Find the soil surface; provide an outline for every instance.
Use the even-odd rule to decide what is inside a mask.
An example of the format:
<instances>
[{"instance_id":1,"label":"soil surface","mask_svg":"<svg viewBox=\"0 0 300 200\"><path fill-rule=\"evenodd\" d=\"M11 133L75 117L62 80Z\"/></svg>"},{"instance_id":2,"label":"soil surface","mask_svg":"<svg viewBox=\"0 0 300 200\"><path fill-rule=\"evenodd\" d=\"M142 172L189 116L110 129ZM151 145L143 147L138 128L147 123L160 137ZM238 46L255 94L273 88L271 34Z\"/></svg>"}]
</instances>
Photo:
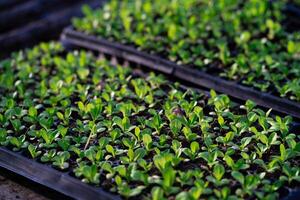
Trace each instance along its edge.
<instances>
[{"instance_id":1,"label":"soil surface","mask_svg":"<svg viewBox=\"0 0 300 200\"><path fill-rule=\"evenodd\" d=\"M45 197L40 194L39 194L31 189L26 187L27 186L22 185L17 182L10 179L10 177L5 176L1 169L0 174L0 200L46 200L50 199L46 197Z\"/></svg>"}]
</instances>

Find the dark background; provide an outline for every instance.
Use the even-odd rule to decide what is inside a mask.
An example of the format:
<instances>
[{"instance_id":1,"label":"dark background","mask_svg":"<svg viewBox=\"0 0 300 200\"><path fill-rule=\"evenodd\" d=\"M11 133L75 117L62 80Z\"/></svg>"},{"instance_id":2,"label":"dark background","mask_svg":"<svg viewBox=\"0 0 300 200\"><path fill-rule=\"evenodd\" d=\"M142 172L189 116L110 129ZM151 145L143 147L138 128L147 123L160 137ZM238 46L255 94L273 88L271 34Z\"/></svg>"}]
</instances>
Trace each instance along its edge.
<instances>
[{"instance_id":1,"label":"dark background","mask_svg":"<svg viewBox=\"0 0 300 200\"><path fill-rule=\"evenodd\" d=\"M59 39L59 36L64 27L69 25L72 17L81 15L81 8L83 4L87 4L93 7L99 7L103 2L103 0L0 0L0 58L3 58L9 55L13 51L21 49L25 47L29 47L42 41L46 41L50 40Z\"/></svg>"}]
</instances>

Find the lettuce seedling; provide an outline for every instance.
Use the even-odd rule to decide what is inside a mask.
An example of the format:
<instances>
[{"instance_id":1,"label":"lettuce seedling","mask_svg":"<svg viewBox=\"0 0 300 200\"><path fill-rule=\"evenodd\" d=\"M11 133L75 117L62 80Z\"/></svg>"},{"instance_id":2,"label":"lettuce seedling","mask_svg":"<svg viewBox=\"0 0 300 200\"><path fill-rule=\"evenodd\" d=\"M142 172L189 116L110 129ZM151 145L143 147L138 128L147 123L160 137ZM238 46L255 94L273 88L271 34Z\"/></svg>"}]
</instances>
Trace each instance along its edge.
<instances>
[{"instance_id":1,"label":"lettuce seedling","mask_svg":"<svg viewBox=\"0 0 300 200\"><path fill-rule=\"evenodd\" d=\"M132 109L133 111L134 106L131 102L125 103L122 102L122 103L117 104L116 106L117 110L121 112L124 118L125 117L130 117L131 115Z\"/></svg>"},{"instance_id":2,"label":"lettuce seedling","mask_svg":"<svg viewBox=\"0 0 300 200\"><path fill-rule=\"evenodd\" d=\"M53 162L52 164L57 167L63 170L68 168L69 166L69 165L68 161L70 157L70 153L66 151L62 152L60 152L56 154L57 155L53 157Z\"/></svg>"},{"instance_id":3,"label":"lettuce seedling","mask_svg":"<svg viewBox=\"0 0 300 200\"><path fill-rule=\"evenodd\" d=\"M158 113L154 110L149 110L149 111L153 116L152 118L146 121L147 126L149 126L151 128L155 129L156 133L160 134L160 131L164 125L164 124L161 117L159 113Z\"/></svg>"},{"instance_id":4,"label":"lettuce seedling","mask_svg":"<svg viewBox=\"0 0 300 200\"><path fill-rule=\"evenodd\" d=\"M249 164L246 164L245 160L244 159L240 159L235 162L229 155L225 154L224 158L223 159L226 163L232 170L236 171L244 169L248 169L249 168Z\"/></svg>"},{"instance_id":5,"label":"lettuce seedling","mask_svg":"<svg viewBox=\"0 0 300 200\"><path fill-rule=\"evenodd\" d=\"M139 100L140 99L144 99L146 95L150 89L150 88L144 80L140 79L133 79L135 80L131 80L131 84L133 85L135 93Z\"/></svg>"},{"instance_id":6,"label":"lettuce seedling","mask_svg":"<svg viewBox=\"0 0 300 200\"><path fill-rule=\"evenodd\" d=\"M29 144L26 140L26 139L25 135L22 135L18 137L12 137L8 136L8 138L7 138L11 145L13 145L13 151L19 151L20 149L27 148L28 144Z\"/></svg>"},{"instance_id":7,"label":"lettuce seedling","mask_svg":"<svg viewBox=\"0 0 300 200\"><path fill-rule=\"evenodd\" d=\"M153 159L153 161L158 170L162 173L163 173L163 171L166 167L171 166L173 159L173 154L169 153L160 153L162 154L155 155Z\"/></svg>"},{"instance_id":8,"label":"lettuce seedling","mask_svg":"<svg viewBox=\"0 0 300 200\"><path fill-rule=\"evenodd\" d=\"M190 142L196 140L199 136L195 133L193 133L191 129L187 127L183 127L182 131L184 134L186 139Z\"/></svg>"},{"instance_id":9,"label":"lettuce seedling","mask_svg":"<svg viewBox=\"0 0 300 200\"><path fill-rule=\"evenodd\" d=\"M118 128L113 129L110 133L110 136L113 142L115 142L121 135L121 130Z\"/></svg>"},{"instance_id":10,"label":"lettuce seedling","mask_svg":"<svg viewBox=\"0 0 300 200\"><path fill-rule=\"evenodd\" d=\"M207 163L209 167L210 168L217 163L218 163L217 159L218 155L218 152L217 151L211 152L206 152L208 151L199 153L199 157L205 160Z\"/></svg>"},{"instance_id":11,"label":"lettuce seedling","mask_svg":"<svg viewBox=\"0 0 300 200\"><path fill-rule=\"evenodd\" d=\"M93 166L84 166L83 169L82 173L83 177L84 177L83 182L93 183L95 184L99 184L100 180L99 179L100 175L97 169L96 165L91 165Z\"/></svg>"},{"instance_id":12,"label":"lettuce seedling","mask_svg":"<svg viewBox=\"0 0 300 200\"><path fill-rule=\"evenodd\" d=\"M182 127L182 123L180 119L176 118L174 118L170 123L170 130L172 131L173 135L175 138L177 137L179 132L181 131Z\"/></svg>"},{"instance_id":13,"label":"lettuce seedling","mask_svg":"<svg viewBox=\"0 0 300 200\"><path fill-rule=\"evenodd\" d=\"M166 198L164 198L164 190L161 188L157 186L155 187L153 187L151 191L151 195L153 200L166 200Z\"/></svg>"},{"instance_id":14,"label":"lettuce seedling","mask_svg":"<svg viewBox=\"0 0 300 200\"><path fill-rule=\"evenodd\" d=\"M168 195L176 193L179 191L179 188L172 185L174 185L177 172L171 167L169 166L165 168L164 169L162 172L162 180L161 185L164 190L164 192Z\"/></svg>"},{"instance_id":15,"label":"lettuce seedling","mask_svg":"<svg viewBox=\"0 0 300 200\"><path fill-rule=\"evenodd\" d=\"M41 129L40 132L41 136L44 140L46 145L49 146L51 146L52 145L54 140L59 136L59 134L57 130L49 130Z\"/></svg>"},{"instance_id":16,"label":"lettuce seedling","mask_svg":"<svg viewBox=\"0 0 300 200\"><path fill-rule=\"evenodd\" d=\"M57 128L58 131L61 137L63 138L67 135L68 131L68 127L65 127L61 125L60 124Z\"/></svg>"},{"instance_id":17,"label":"lettuce seedling","mask_svg":"<svg viewBox=\"0 0 300 200\"><path fill-rule=\"evenodd\" d=\"M188 156L191 160L195 160L198 156L198 155L200 148L199 143L195 141L194 141L190 144L190 148L186 148L183 150L184 154ZM204 155L203 153L202 156Z\"/></svg>"},{"instance_id":18,"label":"lettuce seedling","mask_svg":"<svg viewBox=\"0 0 300 200\"><path fill-rule=\"evenodd\" d=\"M246 176L245 176L241 173L238 171L232 171L231 176L240 183L243 189L238 189L237 192L239 194L242 196L246 195L244 194L252 195L254 190L258 187L259 184L261 184L261 179L266 175L264 174L256 175L252 175L250 174Z\"/></svg>"},{"instance_id":19,"label":"lettuce seedling","mask_svg":"<svg viewBox=\"0 0 300 200\"><path fill-rule=\"evenodd\" d=\"M151 149L152 143L152 139L151 135L147 134L144 134L143 137L143 142L145 147L147 151L150 151Z\"/></svg>"},{"instance_id":20,"label":"lettuce seedling","mask_svg":"<svg viewBox=\"0 0 300 200\"><path fill-rule=\"evenodd\" d=\"M68 151L70 146L70 139L68 138L64 138L59 140L58 141L57 143L60 148L64 151Z\"/></svg>"},{"instance_id":21,"label":"lettuce seedling","mask_svg":"<svg viewBox=\"0 0 300 200\"><path fill-rule=\"evenodd\" d=\"M214 164L213 172L213 176L208 176L206 177L208 181L212 182L214 185L219 186L224 185L229 183L229 180L224 178L225 179L222 179L225 173L225 169L223 165L221 164L216 164L215 166Z\"/></svg>"},{"instance_id":22,"label":"lettuce seedling","mask_svg":"<svg viewBox=\"0 0 300 200\"><path fill-rule=\"evenodd\" d=\"M97 99L97 102L95 99L95 104L91 104L94 106L91 106L91 108L89 112L90 116L91 114L92 119L94 122L100 118L101 116L102 110L103 108L102 103L100 99Z\"/></svg>"},{"instance_id":23,"label":"lettuce seedling","mask_svg":"<svg viewBox=\"0 0 300 200\"><path fill-rule=\"evenodd\" d=\"M92 165L90 166L83 162L81 162L78 167L74 170L76 176L79 177L83 177L82 181L88 183L99 184L100 180L100 173L99 173L96 165Z\"/></svg>"},{"instance_id":24,"label":"lettuce seedling","mask_svg":"<svg viewBox=\"0 0 300 200\"><path fill-rule=\"evenodd\" d=\"M50 129L54 122L54 119L51 117L40 116L43 114L39 115L39 124L47 131Z\"/></svg>"},{"instance_id":25,"label":"lettuce seedling","mask_svg":"<svg viewBox=\"0 0 300 200\"><path fill-rule=\"evenodd\" d=\"M28 145L28 150L32 158L34 158L38 157L41 153L41 151L38 151L38 147L31 144Z\"/></svg>"},{"instance_id":26,"label":"lettuce seedling","mask_svg":"<svg viewBox=\"0 0 300 200\"><path fill-rule=\"evenodd\" d=\"M22 128L23 130L21 122L19 119L12 119L14 120L10 120L11 124L12 125L14 129L17 133L21 131Z\"/></svg>"},{"instance_id":27,"label":"lettuce seedling","mask_svg":"<svg viewBox=\"0 0 300 200\"><path fill-rule=\"evenodd\" d=\"M172 141L172 145L171 147L174 152L175 152L176 157L180 158L178 157L180 157L182 152L183 152L183 150L181 142L177 141L179 140L174 140Z\"/></svg>"},{"instance_id":28,"label":"lettuce seedling","mask_svg":"<svg viewBox=\"0 0 300 200\"><path fill-rule=\"evenodd\" d=\"M120 158L120 160L124 163L129 163L127 164L138 161L143 158L146 154L147 153L145 149L143 148L139 148L134 151L133 149L129 149L127 153L127 157L124 157L126 156Z\"/></svg>"},{"instance_id":29,"label":"lettuce seedling","mask_svg":"<svg viewBox=\"0 0 300 200\"><path fill-rule=\"evenodd\" d=\"M218 136L216 139L216 141L225 144L223 145L227 145L234 139L235 135L234 132L230 131L224 136Z\"/></svg>"},{"instance_id":30,"label":"lettuce seedling","mask_svg":"<svg viewBox=\"0 0 300 200\"><path fill-rule=\"evenodd\" d=\"M113 157L114 159L116 156L117 151L114 149L114 147L110 145L106 145L106 147L105 147L107 152L111 154Z\"/></svg>"},{"instance_id":31,"label":"lettuce seedling","mask_svg":"<svg viewBox=\"0 0 300 200\"><path fill-rule=\"evenodd\" d=\"M7 140L6 137L7 139L7 131L4 129L0 128L0 143L1 145L5 145L5 144Z\"/></svg>"},{"instance_id":32,"label":"lettuce seedling","mask_svg":"<svg viewBox=\"0 0 300 200\"><path fill-rule=\"evenodd\" d=\"M52 149L48 151L47 151L42 155L41 160L43 162L49 162L53 161L54 157L55 157L57 152L56 153L56 149Z\"/></svg>"},{"instance_id":33,"label":"lettuce seedling","mask_svg":"<svg viewBox=\"0 0 300 200\"><path fill-rule=\"evenodd\" d=\"M93 121L89 121L89 124L88 125L90 133L88 138L84 147L84 150L86 150L90 143L90 142L97 134L102 132L105 131L105 128L101 127L100 124L95 124L95 122Z\"/></svg>"},{"instance_id":34,"label":"lettuce seedling","mask_svg":"<svg viewBox=\"0 0 300 200\"><path fill-rule=\"evenodd\" d=\"M131 125L130 120L128 117L124 117L123 119L117 116L116 115L113 119L114 124L118 126L124 133L129 132L135 128L135 126Z\"/></svg>"},{"instance_id":35,"label":"lettuce seedling","mask_svg":"<svg viewBox=\"0 0 300 200\"><path fill-rule=\"evenodd\" d=\"M62 120L64 125L68 125L69 123L69 119L72 113L72 109L71 108L67 108L64 113L63 115L61 112L57 112L56 114L59 119Z\"/></svg>"},{"instance_id":36,"label":"lettuce seedling","mask_svg":"<svg viewBox=\"0 0 300 200\"><path fill-rule=\"evenodd\" d=\"M38 112L36 108L32 106L32 108L31 106L28 110L28 116L26 116L24 117L24 121L26 121L32 123L38 122Z\"/></svg>"},{"instance_id":37,"label":"lettuce seedling","mask_svg":"<svg viewBox=\"0 0 300 200\"><path fill-rule=\"evenodd\" d=\"M292 181L295 181L300 182L300 168L298 167L291 167L287 164L283 164L282 169L283 173L287 176L280 176L280 180L285 181L289 181L287 182L292 183Z\"/></svg>"},{"instance_id":38,"label":"lettuce seedling","mask_svg":"<svg viewBox=\"0 0 300 200\"><path fill-rule=\"evenodd\" d=\"M140 194L145 188L145 186L142 186L140 185L134 188L130 188L126 182L121 180L123 179L119 176L116 176L115 180L118 187L118 191L119 193L127 198L136 196Z\"/></svg>"}]
</instances>

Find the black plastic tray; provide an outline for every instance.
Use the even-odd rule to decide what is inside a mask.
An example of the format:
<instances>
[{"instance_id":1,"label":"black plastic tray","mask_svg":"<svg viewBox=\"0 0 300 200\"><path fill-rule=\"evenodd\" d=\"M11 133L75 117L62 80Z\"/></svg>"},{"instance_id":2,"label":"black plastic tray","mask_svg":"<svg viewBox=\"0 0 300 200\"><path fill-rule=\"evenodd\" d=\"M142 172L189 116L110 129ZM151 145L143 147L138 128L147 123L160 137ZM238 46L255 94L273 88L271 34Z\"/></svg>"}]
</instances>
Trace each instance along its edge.
<instances>
[{"instance_id":1,"label":"black plastic tray","mask_svg":"<svg viewBox=\"0 0 300 200\"><path fill-rule=\"evenodd\" d=\"M26 158L18 153L10 151L4 147L0 147L0 166L6 169L22 176L30 180L40 184L63 194L74 199L82 199L113 200L117 200L121 199L120 197L112 194L103 190L99 187L95 187L82 182L78 179L72 177L67 173L61 172L52 168L48 165L39 163L31 159Z\"/></svg>"},{"instance_id":2,"label":"black plastic tray","mask_svg":"<svg viewBox=\"0 0 300 200\"><path fill-rule=\"evenodd\" d=\"M251 99L259 105L267 108L271 108L277 112L287 114L300 119L300 103L295 102L284 98L277 97L268 93L264 93L249 87L238 84L235 82L226 80L209 74L196 69L178 65L173 62L160 58L160 57L141 52L132 47L117 43L76 31L71 27L67 27L61 35L61 41L66 45L84 48L124 59L128 61L142 65L149 68L188 82L197 86L216 90L218 92L227 94L235 98L243 100Z\"/></svg>"},{"instance_id":3,"label":"black plastic tray","mask_svg":"<svg viewBox=\"0 0 300 200\"><path fill-rule=\"evenodd\" d=\"M20 3L11 8L0 11L0 32L3 33L18 27L27 24L32 21L36 21L42 18L48 13L54 10L56 11L64 9L73 5L81 1L82 2L84 3L84 0L50 0L52 1L46 0L28 0ZM9 1L11 0L6 0Z\"/></svg>"},{"instance_id":4,"label":"black plastic tray","mask_svg":"<svg viewBox=\"0 0 300 200\"><path fill-rule=\"evenodd\" d=\"M40 163L36 160L30 159L24 156L24 154L18 152L14 152L10 150L5 147L0 147L0 167L4 168L48 188L56 191L66 196L76 199L90 199L109 200L111 199L116 200L120 200L121 197L105 191L100 188L102 187L95 187L82 182L80 180L73 177L68 174L71 172L61 172L53 168L49 165ZM300 190L296 189L290 192L283 200L300 200ZM290 129L296 132L300 131L300 124L296 122L293 122ZM201 89L196 89L209 95L209 92ZM183 83L182 87L185 88L186 87ZM112 59L113 61L115 57L113 55ZM73 49L70 46L69 49Z\"/></svg>"},{"instance_id":5,"label":"black plastic tray","mask_svg":"<svg viewBox=\"0 0 300 200\"><path fill-rule=\"evenodd\" d=\"M25 1L23 0L0 0L0 11L7 9L8 9L17 5Z\"/></svg>"}]
</instances>

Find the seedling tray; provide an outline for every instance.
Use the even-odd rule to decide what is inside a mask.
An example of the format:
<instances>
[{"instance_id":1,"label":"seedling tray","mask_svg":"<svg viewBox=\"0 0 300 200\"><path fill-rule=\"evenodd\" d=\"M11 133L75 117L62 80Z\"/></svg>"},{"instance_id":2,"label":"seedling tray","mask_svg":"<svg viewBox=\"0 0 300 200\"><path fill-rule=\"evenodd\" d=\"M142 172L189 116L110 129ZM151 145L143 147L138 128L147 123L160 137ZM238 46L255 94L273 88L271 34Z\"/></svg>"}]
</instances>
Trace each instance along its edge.
<instances>
[{"instance_id":1,"label":"seedling tray","mask_svg":"<svg viewBox=\"0 0 300 200\"><path fill-rule=\"evenodd\" d=\"M82 182L79 180L72 177L67 173L60 172L44 164L41 164L33 160L27 158L18 153L13 152L4 147L0 147L0 166L6 169L22 176L30 180L52 189L74 199L88 199L111 200L118 200L121 198L104 191L100 188L94 187Z\"/></svg>"},{"instance_id":2,"label":"seedling tray","mask_svg":"<svg viewBox=\"0 0 300 200\"><path fill-rule=\"evenodd\" d=\"M0 11L7 9L8 9L17 5L23 2L22 0L0 0Z\"/></svg>"},{"instance_id":3,"label":"seedling tray","mask_svg":"<svg viewBox=\"0 0 300 200\"><path fill-rule=\"evenodd\" d=\"M139 51L132 47L117 43L76 31L71 27L67 27L62 34L61 41L66 45L86 48L95 51L114 56L133 62L174 77L175 78L189 82L197 86L216 90L218 92L227 94L235 98L243 100L251 99L261 106L272 109L281 113L287 114L300 119L300 104L283 98L277 97L268 93L264 93L246 86L240 85L235 82L216 77L204 72L175 64L175 63L162 58Z\"/></svg>"},{"instance_id":4,"label":"seedling tray","mask_svg":"<svg viewBox=\"0 0 300 200\"><path fill-rule=\"evenodd\" d=\"M61 193L67 196L77 199L120 199L120 197L107 193L99 188L94 187L81 182L78 180L72 177L70 172L61 172L57 171L48 165L46 164L41 164L36 160L29 159L25 157L26 153L25 150L18 153L12 151L8 148L0 147L0 166L23 176L29 179ZM294 191L290 191L288 196L284 199L299 199L299 190ZM297 124L296 126L292 125L291 129L295 129L295 131L299 131ZM124 60L125 64L128 61ZM114 60L114 57L111 59Z\"/></svg>"}]
</instances>

